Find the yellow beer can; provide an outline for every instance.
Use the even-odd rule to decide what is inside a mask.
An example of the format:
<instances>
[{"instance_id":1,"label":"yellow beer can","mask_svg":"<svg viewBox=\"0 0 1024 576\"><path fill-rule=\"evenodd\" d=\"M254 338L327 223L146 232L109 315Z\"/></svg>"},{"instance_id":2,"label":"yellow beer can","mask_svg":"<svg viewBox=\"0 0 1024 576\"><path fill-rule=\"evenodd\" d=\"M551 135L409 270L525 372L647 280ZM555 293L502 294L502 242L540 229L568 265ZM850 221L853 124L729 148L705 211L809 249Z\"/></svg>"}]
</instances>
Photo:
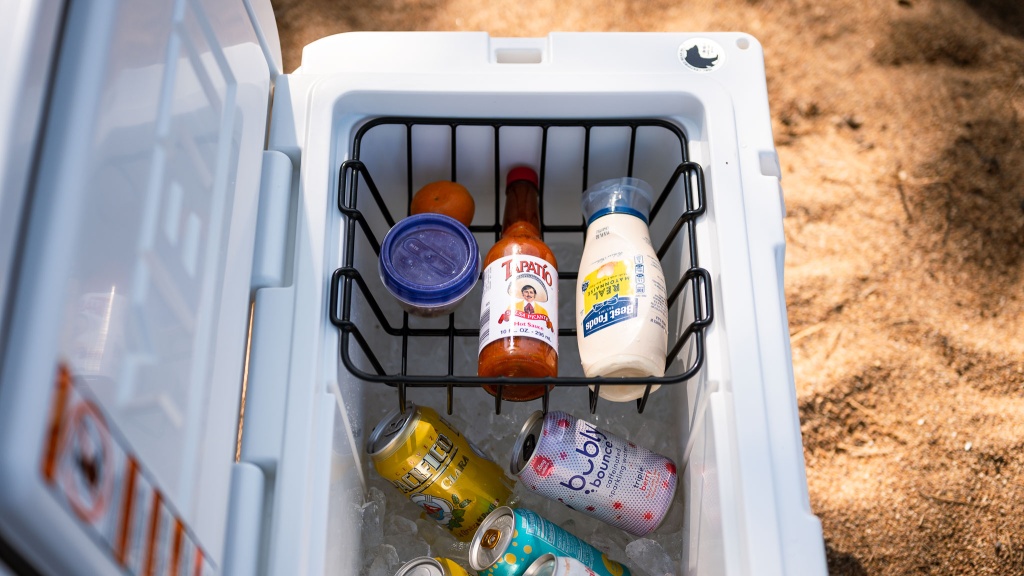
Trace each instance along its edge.
<instances>
[{"instance_id":1,"label":"yellow beer can","mask_svg":"<svg viewBox=\"0 0 1024 576\"><path fill-rule=\"evenodd\" d=\"M426 515L462 541L469 541L485 517L493 510L508 503L514 486L501 467L486 457L459 432L433 409L408 403L404 415L397 408L382 419L372 431L367 442L367 451L378 473L425 511Z\"/></svg>"}]
</instances>

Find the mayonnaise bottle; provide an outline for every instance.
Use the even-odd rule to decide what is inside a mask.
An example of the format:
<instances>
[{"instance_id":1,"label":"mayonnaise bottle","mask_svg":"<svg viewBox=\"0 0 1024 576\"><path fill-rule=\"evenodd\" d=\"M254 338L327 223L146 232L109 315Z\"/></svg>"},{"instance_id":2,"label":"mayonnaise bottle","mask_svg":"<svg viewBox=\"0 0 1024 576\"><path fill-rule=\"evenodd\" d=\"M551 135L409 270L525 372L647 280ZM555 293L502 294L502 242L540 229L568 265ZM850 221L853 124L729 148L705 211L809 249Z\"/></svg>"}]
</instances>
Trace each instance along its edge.
<instances>
[{"instance_id":1,"label":"mayonnaise bottle","mask_svg":"<svg viewBox=\"0 0 1024 576\"><path fill-rule=\"evenodd\" d=\"M590 187L583 195L581 206L587 225L587 233L577 280L576 301L576 319L577 339L584 372L587 377L662 377L665 371L667 343L667 302L664 275L650 238L648 220L653 196L650 186L642 180L634 178L620 178L600 182ZM599 390L600 397L615 401L628 401L643 397L645 387L641 385L602 385Z\"/></svg>"}]
</instances>

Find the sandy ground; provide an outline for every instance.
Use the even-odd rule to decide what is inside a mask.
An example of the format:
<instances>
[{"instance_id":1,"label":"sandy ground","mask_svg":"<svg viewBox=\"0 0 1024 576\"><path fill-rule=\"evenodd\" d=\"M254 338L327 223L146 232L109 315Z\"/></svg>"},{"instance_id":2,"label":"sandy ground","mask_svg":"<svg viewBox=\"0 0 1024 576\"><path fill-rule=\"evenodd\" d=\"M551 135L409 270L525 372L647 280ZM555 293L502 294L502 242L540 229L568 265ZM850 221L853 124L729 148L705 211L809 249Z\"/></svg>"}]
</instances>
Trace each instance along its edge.
<instances>
[{"instance_id":1,"label":"sandy ground","mask_svg":"<svg viewBox=\"0 0 1024 576\"><path fill-rule=\"evenodd\" d=\"M538 0L383 0L367 3L344 0L274 0L287 71L299 65L302 45L325 35L352 30L485 30L496 36L543 36L552 31L687 31L740 30L754 34L764 46L774 134L782 164L786 206L786 287L797 392L812 509L823 523L830 573L840 575L883 574L1024 574L1024 217L1024 3L1014 0L777 0L565 2Z\"/></svg>"}]
</instances>

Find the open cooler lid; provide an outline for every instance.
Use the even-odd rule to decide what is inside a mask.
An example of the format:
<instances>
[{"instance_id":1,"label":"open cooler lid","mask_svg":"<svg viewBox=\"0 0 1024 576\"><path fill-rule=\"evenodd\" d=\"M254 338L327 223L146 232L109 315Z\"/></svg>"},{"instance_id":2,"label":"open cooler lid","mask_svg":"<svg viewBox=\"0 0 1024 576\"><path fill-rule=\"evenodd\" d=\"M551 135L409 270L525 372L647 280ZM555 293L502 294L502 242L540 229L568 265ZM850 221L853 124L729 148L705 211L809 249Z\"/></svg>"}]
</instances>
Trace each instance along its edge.
<instances>
[{"instance_id":1,"label":"open cooler lid","mask_svg":"<svg viewBox=\"0 0 1024 576\"><path fill-rule=\"evenodd\" d=\"M10 221L17 231L5 245L0 333L0 568L59 574L169 573L202 574L225 571L225 536L245 364L254 241L271 82L282 66L270 0L183 0L79 2L32 0L16 4L30 15L52 15L50 93L38 98L38 150L27 160L18 146L0 146L0 168L14 166L26 174L17 188L4 178L2 199L15 198L26 208ZM38 64L32 34L16 37L2 56L24 70ZM1 114L20 102L4 87Z\"/></svg>"}]
</instances>

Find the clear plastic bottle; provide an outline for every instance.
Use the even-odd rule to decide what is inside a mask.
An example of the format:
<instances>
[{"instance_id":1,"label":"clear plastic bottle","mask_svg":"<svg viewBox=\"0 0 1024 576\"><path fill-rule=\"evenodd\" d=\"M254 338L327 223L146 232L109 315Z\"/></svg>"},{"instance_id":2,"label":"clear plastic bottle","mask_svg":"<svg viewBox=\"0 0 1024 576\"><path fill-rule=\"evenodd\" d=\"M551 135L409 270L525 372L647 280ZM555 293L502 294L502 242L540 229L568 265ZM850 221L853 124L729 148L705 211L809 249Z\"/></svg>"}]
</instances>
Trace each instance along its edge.
<instances>
[{"instance_id":1,"label":"clear plastic bottle","mask_svg":"<svg viewBox=\"0 0 1024 576\"><path fill-rule=\"evenodd\" d=\"M663 271L651 242L648 221L652 200L651 188L645 181L634 178L621 178L601 182L592 186L584 193L581 204L587 224L587 234L577 280L576 311L577 340L584 372L589 377L660 377L664 375L667 346L667 299ZM643 397L643 385L602 385L599 391L600 397L615 401L628 401Z\"/></svg>"}]
</instances>

